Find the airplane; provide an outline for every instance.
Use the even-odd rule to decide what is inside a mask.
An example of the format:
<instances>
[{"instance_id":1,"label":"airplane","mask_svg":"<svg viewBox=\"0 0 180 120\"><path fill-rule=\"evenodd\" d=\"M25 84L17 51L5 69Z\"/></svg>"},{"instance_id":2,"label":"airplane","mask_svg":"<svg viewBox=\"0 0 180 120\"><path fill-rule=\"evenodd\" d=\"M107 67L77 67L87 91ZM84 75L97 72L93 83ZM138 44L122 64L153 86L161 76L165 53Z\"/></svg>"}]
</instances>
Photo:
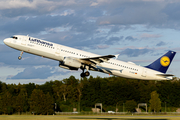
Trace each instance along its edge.
<instances>
[{"instance_id":1,"label":"airplane","mask_svg":"<svg viewBox=\"0 0 180 120\"><path fill-rule=\"evenodd\" d=\"M76 70L81 69L82 71L83 72L79 75L82 77L86 77L90 75L90 71L88 70L101 72L116 76L118 76L126 78L144 80L172 80L174 75L170 74L165 74L168 69L176 53L177 52L171 51L169 51L152 63L147 66L139 66L132 62L125 62L112 58L119 56L117 55L107 55L103 56L84 51L76 49L62 45L47 41L40 39L22 35L15 35L10 38L8 38L4 39L4 43L8 46L17 50L21 51L20 56L17 58L21 61L23 52L24 52L40 56L58 61L59 61L59 67L70 70Z\"/></svg>"}]
</instances>

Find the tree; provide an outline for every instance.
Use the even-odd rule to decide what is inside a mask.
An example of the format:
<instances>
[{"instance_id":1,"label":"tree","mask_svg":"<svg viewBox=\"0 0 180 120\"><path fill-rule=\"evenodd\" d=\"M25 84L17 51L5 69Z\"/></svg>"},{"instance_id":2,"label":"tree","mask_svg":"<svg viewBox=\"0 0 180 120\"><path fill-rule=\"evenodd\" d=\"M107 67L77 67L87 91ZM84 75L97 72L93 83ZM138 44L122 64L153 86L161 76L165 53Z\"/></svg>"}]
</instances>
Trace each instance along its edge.
<instances>
[{"instance_id":1,"label":"tree","mask_svg":"<svg viewBox=\"0 0 180 120\"><path fill-rule=\"evenodd\" d=\"M57 103L57 101L61 101L62 95L60 90L61 88L62 83L63 85L62 81L55 80L53 86L54 97L55 97Z\"/></svg>"},{"instance_id":2,"label":"tree","mask_svg":"<svg viewBox=\"0 0 180 120\"><path fill-rule=\"evenodd\" d=\"M43 91L38 89L34 89L31 95L30 100L30 110L31 112L35 112L37 114L42 114L43 109L44 105L43 103L45 102L43 102L45 97L44 98L44 94Z\"/></svg>"},{"instance_id":3,"label":"tree","mask_svg":"<svg viewBox=\"0 0 180 120\"><path fill-rule=\"evenodd\" d=\"M24 85L26 89L28 97L30 97L32 93L32 92L36 87L37 86L33 83L29 83L29 84Z\"/></svg>"},{"instance_id":4,"label":"tree","mask_svg":"<svg viewBox=\"0 0 180 120\"><path fill-rule=\"evenodd\" d=\"M28 107L27 102L27 94L26 90L21 88L21 90L19 94L17 94L19 95L15 97L14 106L16 111L20 114L22 112L24 111L22 110L27 110Z\"/></svg>"},{"instance_id":5,"label":"tree","mask_svg":"<svg viewBox=\"0 0 180 120\"><path fill-rule=\"evenodd\" d=\"M76 102L77 102L78 98L77 84L78 85L79 84L77 79L73 76L71 76L67 79L64 79L63 82L64 85L62 85L62 89L61 90L63 94L64 101L69 100L71 103Z\"/></svg>"},{"instance_id":6,"label":"tree","mask_svg":"<svg viewBox=\"0 0 180 120\"><path fill-rule=\"evenodd\" d=\"M50 93L48 94L53 95L53 90L52 85L53 87L53 81L49 81L51 82L46 82L46 83L40 86L39 85L39 90L40 88L43 92L45 94Z\"/></svg>"},{"instance_id":7,"label":"tree","mask_svg":"<svg viewBox=\"0 0 180 120\"><path fill-rule=\"evenodd\" d=\"M48 93L46 95L45 93L44 102L43 100L44 106L43 112L44 111L43 113L49 115L49 114L53 114L54 112L53 108L54 104L53 106L54 102L54 100L52 96Z\"/></svg>"},{"instance_id":8,"label":"tree","mask_svg":"<svg viewBox=\"0 0 180 120\"><path fill-rule=\"evenodd\" d=\"M30 102L30 108L31 112L35 112L37 114L44 114L42 115L48 114L52 114L53 112L53 105L54 101L53 98L49 93L45 94L44 94L42 90L36 89L34 89L31 95Z\"/></svg>"},{"instance_id":9,"label":"tree","mask_svg":"<svg viewBox=\"0 0 180 120\"><path fill-rule=\"evenodd\" d=\"M137 103L133 100L127 100L125 104L126 104L126 109L131 112L135 112L135 108L137 107Z\"/></svg>"},{"instance_id":10,"label":"tree","mask_svg":"<svg viewBox=\"0 0 180 120\"><path fill-rule=\"evenodd\" d=\"M156 91L152 91L154 92L151 92L151 98L149 102L150 102L150 109L154 111L155 112L159 112L161 109L161 100L159 99L159 95Z\"/></svg>"},{"instance_id":11,"label":"tree","mask_svg":"<svg viewBox=\"0 0 180 120\"><path fill-rule=\"evenodd\" d=\"M12 94L7 91L8 92L6 92L1 96L0 101L0 105L1 111L5 114L12 114L13 112L13 106L12 108L13 104L12 98L13 98Z\"/></svg>"},{"instance_id":12,"label":"tree","mask_svg":"<svg viewBox=\"0 0 180 120\"><path fill-rule=\"evenodd\" d=\"M62 93L64 101L66 102L67 98L68 90L68 85L64 84L63 83L60 87L60 92Z\"/></svg>"},{"instance_id":13,"label":"tree","mask_svg":"<svg viewBox=\"0 0 180 120\"><path fill-rule=\"evenodd\" d=\"M80 112L80 106L82 93L83 85L82 79L77 86L78 96L78 109Z\"/></svg>"}]
</instances>

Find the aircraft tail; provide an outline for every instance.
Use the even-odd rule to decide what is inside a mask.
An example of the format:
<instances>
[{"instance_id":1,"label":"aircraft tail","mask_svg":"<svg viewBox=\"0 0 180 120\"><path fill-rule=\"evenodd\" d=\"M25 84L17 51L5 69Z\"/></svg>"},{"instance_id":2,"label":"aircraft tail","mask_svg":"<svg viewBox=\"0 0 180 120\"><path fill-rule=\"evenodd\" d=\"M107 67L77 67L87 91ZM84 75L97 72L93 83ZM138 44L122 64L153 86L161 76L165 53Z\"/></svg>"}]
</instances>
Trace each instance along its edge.
<instances>
[{"instance_id":1,"label":"aircraft tail","mask_svg":"<svg viewBox=\"0 0 180 120\"><path fill-rule=\"evenodd\" d=\"M168 69L176 53L177 52L172 51L168 51L168 52L152 63L150 65L146 66L145 67L158 71L163 73L167 73L166 72Z\"/></svg>"}]
</instances>

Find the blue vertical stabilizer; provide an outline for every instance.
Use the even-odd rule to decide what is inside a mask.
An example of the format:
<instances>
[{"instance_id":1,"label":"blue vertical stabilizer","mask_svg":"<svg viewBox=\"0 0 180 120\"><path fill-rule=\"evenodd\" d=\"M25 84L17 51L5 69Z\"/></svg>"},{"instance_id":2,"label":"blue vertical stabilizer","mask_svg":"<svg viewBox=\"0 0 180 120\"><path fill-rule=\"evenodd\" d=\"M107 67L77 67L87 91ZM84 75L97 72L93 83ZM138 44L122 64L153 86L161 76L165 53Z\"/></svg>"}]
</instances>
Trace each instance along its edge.
<instances>
[{"instance_id":1,"label":"blue vertical stabilizer","mask_svg":"<svg viewBox=\"0 0 180 120\"><path fill-rule=\"evenodd\" d=\"M166 72L168 69L176 53L177 52L172 51L168 51L168 52L158 59L149 65L148 66L144 66L146 67L150 69L152 69L163 73L167 73Z\"/></svg>"}]
</instances>

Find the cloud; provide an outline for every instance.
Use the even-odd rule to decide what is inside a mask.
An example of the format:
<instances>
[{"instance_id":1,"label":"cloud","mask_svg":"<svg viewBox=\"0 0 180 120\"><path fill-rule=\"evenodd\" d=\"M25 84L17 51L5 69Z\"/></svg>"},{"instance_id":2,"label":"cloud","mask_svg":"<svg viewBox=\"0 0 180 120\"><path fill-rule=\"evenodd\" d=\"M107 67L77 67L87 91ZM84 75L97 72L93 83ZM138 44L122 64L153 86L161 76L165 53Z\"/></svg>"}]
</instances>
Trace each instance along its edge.
<instances>
[{"instance_id":1,"label":"cloud","mask_svg":"<svg viewBox=\"0 0 180 120\"><path fill-rule=\"evenodd\" d=\"M71 29L73 31L79 32L82 33L82 32L87 34L88 33L94 33L96 31L97 33L96 29L97 31L98 27L94 22L89 22L83 23L82 19L81 18L81 22L74 22L74 24Z\"/></svg>"},{"instance_id":2,"label":"cloud","mask_svg":"<svg viewBox=\"0 0 180 120\"><path fill-rule=\"evenodd\" d=\"M3 0L1 1L0 2L0 8L1 10L6 9L14 9L26 7L29 8L35 8L36 4L35 6L35 1L37 0L35 0L31 2L27 0L14 0L16 1L12 0Z\"/></svg>"},{"instance_id":3,"label":"cloud","mask_svg":"<svg viewBox=\"0 0 180 120\"><path fill-rule=\"evenodd\" d=\"M106 49L110 47L107 45L97 45L97 47L96 45L97 49Z\"/></svg>"},{"instance_id":4,"label":"cloud","mask_svg":"<svg viewBox=\"0 0 180 120\"><path fill-rule=\"evenodd\" d=\"M118 44L119 42L119 41L123 40L124 37L122 36L120 37L110 37L106 42L105 40L105 44L109 45Z\"/></svg>"},{"instance_id":5,"label":"cloud","mask_svg":"<svg viewBox=\"0 0 180 120\"><path fill-rule=\"evenodd\" d=\"M14 76L11 76L7 79L47 79L47 78L52 76L55 75L59 74L64 75L70 72L66 72L60 71L62 72L54 71L55 68L53 67L44 67L38 68L32 67L28 67L26 68L25 68L23 72L21 72Z\"/></svg>"},{"instance_id":6,"label":"cloud","mask_svg":"<svg viewBox=\"0 0 180 120\"><path fill-rule=\"evenodd\" d=\"M124 39L126 40L133 41L137 40L137 38L135 38L132 36L128 36Z\"/></svg>"},{"instance_id":7,"label":"cloud","mask_svg":"<svg viewBox=\"0 0 180 120\"><path fill-rule=\"evenodd\" d=\"M160 42L155 45L158 46L162 46L166 45L166 43L162 41L160 41Z\"/></svg>"},{"instance_id":8,"label":"cloud","mask_svg":"<svg viewBox=\"0 0 180 120\"><path fill-rule=\"evenodd\" d=\"M119 24L123 25L134 24L144 24L159 23L166 18L166 16L165 14L161 12L161 10L164 6L165 3L161 2L152 1L146 2L148 1L125 1L121 2L116 1L112 2L109 2L109 4L105 4L106 8L107 7L106 5L110 6L108 10L107 8L107 14L109 14L98 19L99 23L101 23L104 21L108 21L110 25L111 24Z\"/></svg>"},{"instance_id":9,"label":"cloud","mask_svg":"<svg viewBox=\"0 0 180 120\"><path fill-rule=\"evenodd\" d=\"M161 28L167 28L180 29L180 19L179 15L180 11L180 2L176 0L177 1L166 1L166 2L163 0L155 1L157 0L133 0L135 1L127 0L120 0L122 1L116 0L112 0L114 1L100 1L96 2L96 6L97 4L99 8L102 9L104 8L105 13L103 16L99 16L97 19L97 23L101 25L130 25L139 24L146 25L149 29L150 27Z\"/></svg>"},{"instance_id":10,"label":"cloud","mask_svg":"<svg viewBox=\"0 0 180 120\"><path fill-rule=\"evenodd\" d=\"M20 17L19 19L9 22L6 23L0 26L1 27L0 31L5 32L13 33L15 34L19 33L23 34L28 33L39 33L39 32L48 30L55 27L65 26L67 24L72 25L79 24L79 21L82 21L81 18L74 17L70 15L71 16L59 16L43 15L44 16L32 17Z\"/></svg>"},{"instance_id":11,"label":"cloud","mask_svg":"<svg viewBox=\"0 0 180 120\"><path fill-rule=\"evenodd\" d=\"M154 38L158 38L162 36L157 34L152 34L144 33L140 35L141 39L145 39Z\"/></svg>"},{"instance_id":12,"label":"cloud","mask_svg":"<svg viewBox=\"0 0 180 120\"><path fill-rule=\"evenodd\" d=\"M113 26L108 33L109 34L115 33L119 32L122 28L119 26Z\"/></svg>"},{"instance_id":13,"label":"cloud","mask_svg":"<svg viewBox=\"0 0 180 120\"><path fill-rule=\"evenodd\" d=\"M128 48L126 49L125 49L119 53L122 55L127 55L129 57L137 57L141 55L143 55L154 51L151 49L146 48L142 49L134 49Z\"/></svg>"},{"instance_id":14,"label":"cloud","mask_svg":"<svg viewBox=\"0 0 180 120\"><path fill-rule=\"evenodd\" d=\"M96 2L92 2L90 6L97 6L99 4Z\"/></svg>"},{"instance_id":15,"label":"cloud","mask_svg":"<svg viewBox=\"0 0 180 120\"><path fill-rule=\"evenodd\" d=\"M35 15L42 15L47 13L51 13L51 12L56 10L59 9L63 9L65 7L69 6L74 5L76 4L75 0L58 0L60 1L52 0L1 0L0 3L0 12L2 16L11 17L23 16L30 15L34 16Z\"/></svg>"},{"instance_id":16,"label":"cloud","mask_svg":"<svg viewBox=\"0 0 180 120\"><path fill-rule=\"evenodd\" d=\"M54 75L51 73L51 69L50 71L49 67L38 68L36 69L33 67L29 67L25 68L23 72L21 72L14 76L9 79L44 79L49 78L47 77Z\"/></svg>"},{"instance_id":17,"label":"cloud","mask_svg":"<svg viewBox=\"0 0 180 120\"><path fill-rule=\"evenodd\" d=\"M44 58L30 54L24 52L22 56L22 59L20 60L18 60L18 56L20 55L20 51L18 51L8 47L7 46L7 49L5 45L1 45L3 46L1 51L1 47L0 49L0 53L2 57L0 59L0 63L4 63L3 64L11 66L25 68L23 67L34 66L45 65L58 66L58 61L56 61L46 58Z\"/></svg>"},{"instance_id":18,"label":"cloud","mask_svg":"<svg viewBox=\"0 0 180 120\"><path fill-rule=\"evenodd\" d=\"M53 15L64 15L64 16L72 14L80 17L84 16L85 18L86 19L93 20L99 24L104 25L102 24L121 25L122 25L145 24L149 26L160 27L170 27L170 23L174 28L173 22L176 22L176 24L179 24L179 13L180 9L180 5L179 1L174 2L170 1L163 2L165 1L161 0L159 1L153 0L133 0L135 1L127 0L120 0L122 1L116 0L111 1L105 0L97 0L93 1L89 0L86 1L72 0L20 0L4 0L0 1L0 16L4 17L4 16L13 18L30 16L31 17L50 14Z\"/></svg>"},{"instance_id":19,"label":"cloud","mask_svg":"<svg viewBox=\"0 0 180 120\"><path fill-rule=\"evenodd\" d=\"M180 20L180 15L179 17L180 11L180 2L179 1L177 2L171 2L165 6L162 10L162 12L164 12L167 16L169 20L178 21Z\"/></svg>"},{"instance_id":20,"label":"cloud","mask_svg":"<svg viewBox=\"0 0 180 120\"><path fill-rule=\"evenodd\" d=\"M0 54L1 52L5 53L9 52L13 52L13 49L9 49L9 47L3 44L0 44Z\"/></svg>"}]
</instances>

